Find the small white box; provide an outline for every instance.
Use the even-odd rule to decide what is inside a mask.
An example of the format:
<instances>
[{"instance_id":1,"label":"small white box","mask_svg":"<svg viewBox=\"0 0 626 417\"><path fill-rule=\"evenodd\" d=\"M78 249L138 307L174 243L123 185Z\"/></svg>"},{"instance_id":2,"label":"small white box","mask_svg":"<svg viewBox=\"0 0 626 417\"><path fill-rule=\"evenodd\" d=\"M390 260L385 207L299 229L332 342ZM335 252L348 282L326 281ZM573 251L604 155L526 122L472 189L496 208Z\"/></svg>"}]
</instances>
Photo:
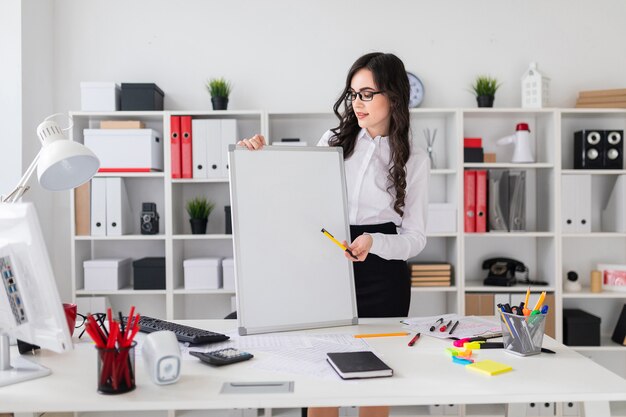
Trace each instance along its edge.
<instances>
[{"instance_id":1,"label":"small white box","mask_svg":"<svg viewBox=\"0 0 626 417\"><path fill-rule=\"evenodd\" d=\"M194 258L184 260L183 264L184 270L184 285L185 289L217 289L222 287L222 270L221 266L222 258Z\"/></svg>"},{"instance_id":2,"label":"small white box","mask_svg":"<svg viewBox=\"0 0 626 417\"><path fill-rule=\"evenodd\" d=\"M223 289L228 290L235 290L235 285L234 262L234 258L226 258L222 260L223 278Z\"/></svg>"},{"instance_id":3,"label":"small white box","mask_svg":"<svg viewBox=\"0 0 626 417\"><path fill-rule=\"evenodd\" d=\"M163 170L163 143L158 132L152 129L84 129L84 145L93 151L100 160L100 167L99 172L146 172Z\"/></svg>"},{"instance_id":4,"label":"small white box","mask_svg":"<svg viewBox=\"0 0 626 417\"><path fill-rule=\"evenodd\" d=\"M432 203L428 205L428 217L426 229L426 233L456 233L457 229L457 210L455 204L445 203Z\"/></svg>"},{"instance_id":5,"label":"small white box","mask_svg":"<svg viewBox=\"0 0 626 417\"><path fill-rule=\"evenodd\" d=\"M117 111L120 107L120 86L113 82L81 82L81 109L84 111Z\"/></svg>"},{"instance_id":6,"label":"small white box","mask_svg":"<svg viewBox=\"0 0 626 417\"><path fill-rule=\"evenodd\" d=\"M115 258L113 259L97 259L84 261L84 290L116 290L130 286L131 270L131 258Z\"/></svg>"}]
</instances>

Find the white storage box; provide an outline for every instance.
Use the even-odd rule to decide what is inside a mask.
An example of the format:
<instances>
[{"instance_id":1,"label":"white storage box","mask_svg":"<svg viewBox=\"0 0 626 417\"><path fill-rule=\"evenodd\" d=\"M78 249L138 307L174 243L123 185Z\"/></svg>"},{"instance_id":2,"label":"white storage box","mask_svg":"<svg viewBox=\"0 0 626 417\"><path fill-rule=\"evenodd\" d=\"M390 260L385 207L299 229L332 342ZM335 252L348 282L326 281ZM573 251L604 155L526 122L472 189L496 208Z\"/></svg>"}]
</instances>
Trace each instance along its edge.
<instances>
[{"instance_id":1,"label":"white storage box","mask_svg":"<svg viewBox=\"0 0 626 417\"><path fill-rule=\"evenodd\" d=\"M184 273L184 285L185 289L217 289L222 287L222 270L221 266L222 258L195 258L193 259L187 259L183 261Z\"/></svg>"},{"instance_id":2,"label":"white storage box","mask_svg":"<svg viewBox=\"0 0 626 417\"><path fill-rule=\"evenodd\" d=\"M84 111L117 111L120 107L120 86L113 82L81 82L81 109Z\"/></svg>"},{"instance_id":3,"label":"white storage box","mask_svg":"<svg viewBox=\"0 0 626 417\"><path fill-rule=\"evenodd\" d=\"M457 229L457 210L454 204L446 203L432 203L428 205L428 218L426 230L426 233L456 233Z\"/></svg>"},{"instance_id":4,"label":"white storage box","mask_svg":"<svg viewBox=\"0 0 626 417\"><path fill-rule=\"evenodd\" d=\"M159 133L152 129L84 129L84 145L93 151L99 159L101 164L99 172L146 172L163 170L163 143Z\"/></svg>"},{"instance_id":5,"label":"white storage box","mask_svg":"<svg viewBox=\"0 0 626 417\"><path fill-rule=\"evenodd\" d=\"M116 290L130 286L131 276L131 258L114 258L112 259L97 259L84 261L84 290Z\"/></svg>"},{"instance_id":6,"label":"white storage box","mask_svg":"<svg viewBox=\"0 0 626 417\"><path fill-rule=\"evenodd\" d=\"M223 280L223 288L226 290L235 290L235 285L234 262L234 258L226 258L222 260Z\"/></svg>"}]
</instances>

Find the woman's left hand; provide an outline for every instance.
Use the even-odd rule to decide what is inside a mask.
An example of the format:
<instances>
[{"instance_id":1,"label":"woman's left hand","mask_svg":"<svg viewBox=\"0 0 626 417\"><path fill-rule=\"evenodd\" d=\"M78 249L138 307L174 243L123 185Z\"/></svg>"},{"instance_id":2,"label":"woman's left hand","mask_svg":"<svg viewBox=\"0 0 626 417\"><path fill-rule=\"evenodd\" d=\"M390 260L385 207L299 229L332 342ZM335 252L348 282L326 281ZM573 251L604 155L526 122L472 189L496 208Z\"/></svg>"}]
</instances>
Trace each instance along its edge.
<instances>
[{"instance_id":1,"label":"woman's left hand","mask_svg":"<svg viewBox=\"0 0 626 417\"><path fill-rule=\"evenodd\" d=\"M345 254L346 258L354 262L360 261L361 262L365 260L368 255L373 243L373 239L371 235L367 234L358 236L349 247L345 241L343 242L356 258L352 257L346 250Z\"/></svg>"}]
</instances>

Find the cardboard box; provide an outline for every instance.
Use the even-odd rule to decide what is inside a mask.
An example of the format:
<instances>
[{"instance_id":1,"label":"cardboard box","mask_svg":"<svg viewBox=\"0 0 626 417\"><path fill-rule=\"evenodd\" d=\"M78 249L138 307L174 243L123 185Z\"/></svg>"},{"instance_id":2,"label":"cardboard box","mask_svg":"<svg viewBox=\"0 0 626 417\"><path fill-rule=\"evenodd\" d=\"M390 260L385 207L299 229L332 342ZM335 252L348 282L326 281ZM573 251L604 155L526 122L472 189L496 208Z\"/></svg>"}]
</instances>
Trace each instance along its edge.
<instances>
[{"instance_id":1,"label":"cardboard box","mask_svg":"<svg viewBox=\"0 0 626 417\"><path fill-rule=\"evenodd\" d=\"M222 260L223 287L223 289L228 290L235 290L235 283L234 262L234 258L226 258Z\"/></svg>"},{"instance_id":2,"label":"cardboard box","mask_svg":"<svg viewBox=\"0 0 626 417\"><path fill-rule=\"evenodd\" d=\"M184 285L185 289L217 289L222 287L222 258L195 258L184 260L183 264L184 270Z\"/></svg>"},{"instance_id":3,"label":"cardboard box","mask_svg":"<svg viewBox=\"0 0 626 417\"><path fill-rule=\"evenodd\" d=\"M110 259L99 259L87 260L83 262L84 272L84 290L116 290L130 286L131 270L131 258L112 258Z\"/></svg>"},{"instance_id":4,"label":"cardboard box","mask_svg":"<svg viewBox=\"0 0 626 417\"><path fill-rule=\"evenodd\" d=\"M457 229L457 209L454 204L444 203L430 203L428 206L428 220L426 229L426 233L456 233Z\"/></svg>"},{"instance_id":5,"label":"cardboard box","mask_svg":"<svg viewBox=\"0 0 626 417\"><path fill-rule=\"evenodd\" d=\"M140 172L163 171L163 142L159 133L152 129L84 129L84 144L96 154L101 164L99 172Z\"/></svg>"},{"instance_id":6,"label":"cardboard box","mask_svg":"<svg viewBox=\"0 0 626 417\"><path fill-rule=\"evenodd\" d=\"M135 120L104 120L100 122L100 129L141 129L145 128L145 124L143 121Z\"/></svg>"},{"instance_id":7,"label":"cardboard box","mask_svg":"<svg viewBox=\"0 0 626 417\"><path fill-rule=\"evenodd\" d=\"M81 82L81 110L86 111L117 111L120 107L120 86L113 82Z\"/></svg>"}]
</instances>

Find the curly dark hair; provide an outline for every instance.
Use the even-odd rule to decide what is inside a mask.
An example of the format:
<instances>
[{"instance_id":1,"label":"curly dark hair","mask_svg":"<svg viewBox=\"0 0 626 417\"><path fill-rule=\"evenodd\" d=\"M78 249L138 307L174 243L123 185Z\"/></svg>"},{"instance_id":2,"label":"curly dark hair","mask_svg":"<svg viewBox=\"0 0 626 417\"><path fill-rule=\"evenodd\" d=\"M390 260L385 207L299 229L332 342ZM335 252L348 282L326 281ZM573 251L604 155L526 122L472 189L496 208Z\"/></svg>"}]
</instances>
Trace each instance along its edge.
<instances>
[{"instance_id":1,"label":"curly dark hair","mask_svg":"<svg viewBox=\"0 0 626 417\"><path fill-rule=\"evenodd\" d=\"M347 75L345 88L333 107L335 115L339 118L340 122L338 127L331 129L333 136L329 141L329 146L339 146L343 148L344 158L348 159L353 153L360 128L350 101L346 100L346 96L351 87L351 81L356 72L364 68L371 71L377 87L388 98L391 107L390 114L389 140L392 163L388 171L388 178L391 183L387 190L393 195L391 188L395 189L395 197L394 210L403 217L404 212L406 189L406 172L405 167L410 155L410 146L409 133L410 125L409 102L410 88L404 64L397 56L387 53L376 52L364 55L355 61ZM344 113L340 112L341 105Z\"/></svg>"}]
</instances>

